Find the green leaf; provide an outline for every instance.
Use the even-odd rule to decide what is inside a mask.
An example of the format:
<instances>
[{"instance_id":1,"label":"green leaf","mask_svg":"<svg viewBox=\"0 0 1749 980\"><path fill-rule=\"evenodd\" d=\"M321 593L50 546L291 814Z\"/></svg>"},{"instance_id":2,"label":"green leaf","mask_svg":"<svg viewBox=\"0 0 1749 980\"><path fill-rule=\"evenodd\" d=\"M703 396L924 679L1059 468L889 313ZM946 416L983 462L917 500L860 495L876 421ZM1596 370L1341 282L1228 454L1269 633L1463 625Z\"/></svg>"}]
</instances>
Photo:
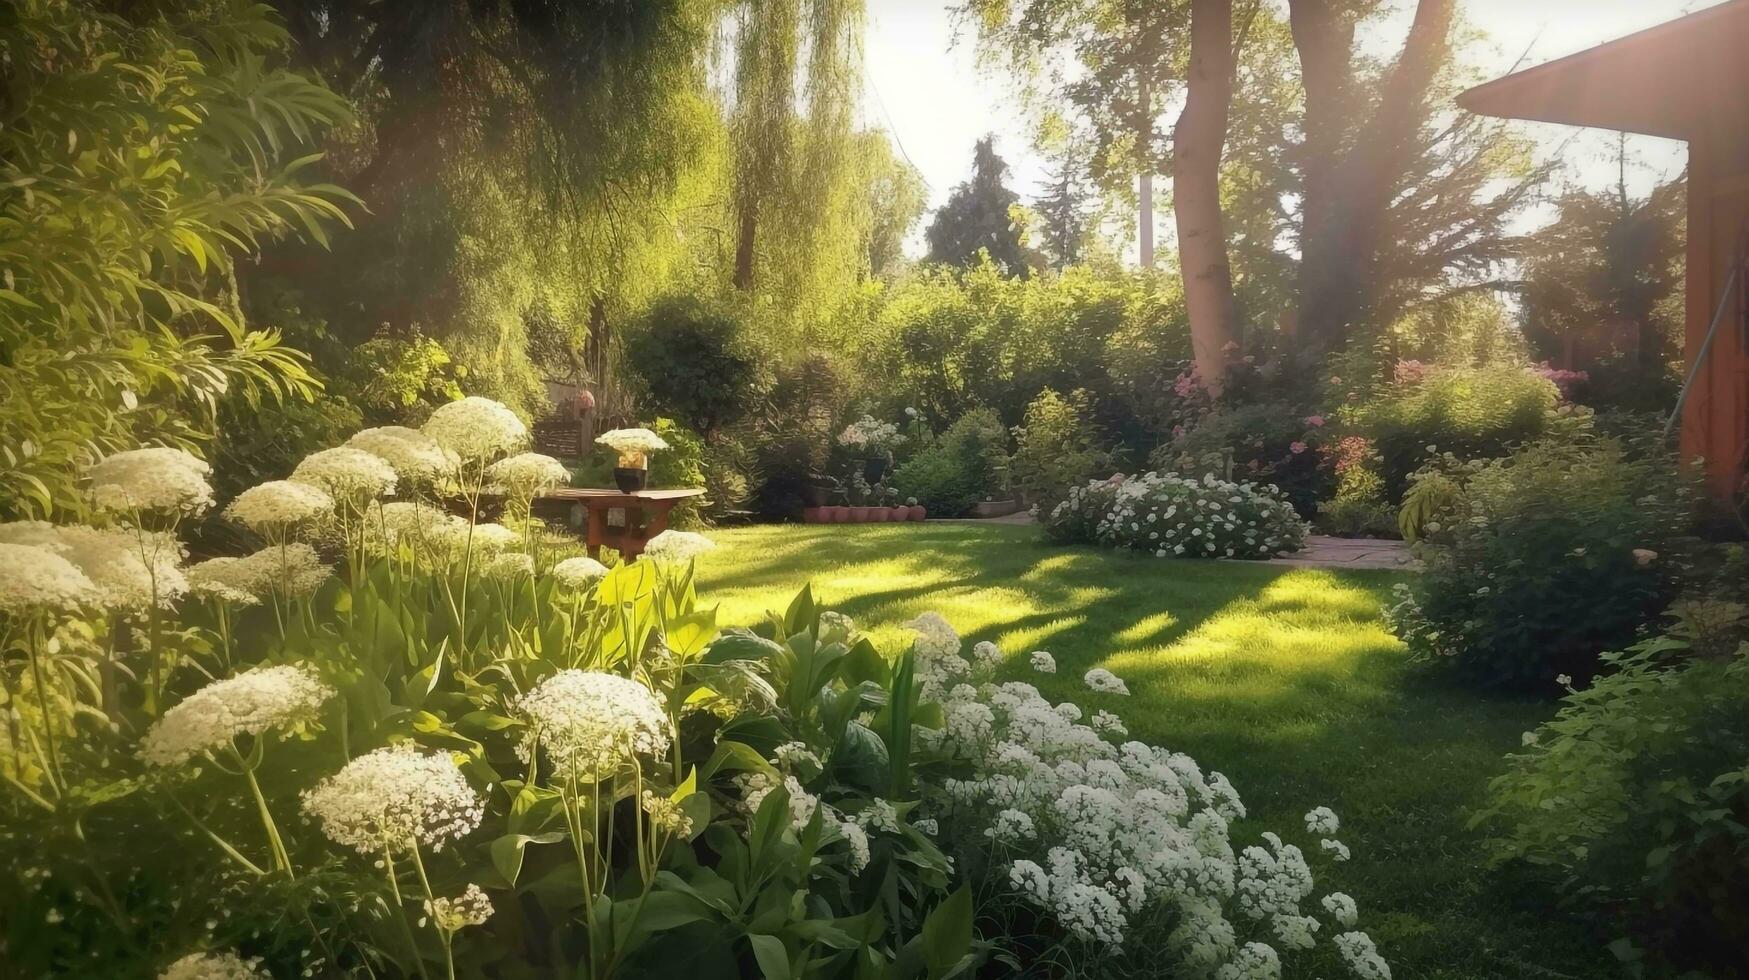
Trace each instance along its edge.
<instances>
[{"instance_id":1,"label":"green leaf","mask_svg":"<svg viewBox=\"0 0 1749 980\"><path fill-rule=\"evenodd\" d=\"M502 877L504 884L514 887L522 866L525 846L530 843L555 843L564 839L563 833L551 832L537 835L509 834L495 839L489 846L490 856L494 867Z\"/></svg>"},{"instance_id":2,"label":"green leaf","mask_svg":"<svg viewBox=\"0 0 1749 980\"><path fill-rule=\"evenodd\" d=\"M783 623L786 634L792 635L817 628L818 619L818 609L812 594L811 582L800 591L789 606L784 616Z\"/></svg>"},{"instance_id":3,"label":"green leaf","mask_svg":"<svg viewBox=\"0 0 1749 980\"><path fill-rule=\"evenodd\" d=\"M941 980L949 975L970 952L973 936L973 907L971 891L963 885L932 911L922 925L923 951L929 980Z\"/></svg>"},{"instance_id":4,"label":"green leaf","mask_svg":"<svg viewBox=\"0 0 1749 980\"><path fill-rule=\"evenodd\" d=\"M768 935L750 934L748 938L763 977L767 980L787 980L791 975L790 963L787 950L782 940L775 936Z\"/></svg>"},{"instance_id":5,"label":"green leaf","mask_svg":"<svg viewBox=\"0 0 1749 980\"><path fill-rule=\"evenodd\" d=\"M723 630L710 645L703 658L705 663L717 664L733 660L745 660L764 661L783 654L785 649L776 642L757 635L743 628L736 627Z\"/></svg>"}]
</instances>

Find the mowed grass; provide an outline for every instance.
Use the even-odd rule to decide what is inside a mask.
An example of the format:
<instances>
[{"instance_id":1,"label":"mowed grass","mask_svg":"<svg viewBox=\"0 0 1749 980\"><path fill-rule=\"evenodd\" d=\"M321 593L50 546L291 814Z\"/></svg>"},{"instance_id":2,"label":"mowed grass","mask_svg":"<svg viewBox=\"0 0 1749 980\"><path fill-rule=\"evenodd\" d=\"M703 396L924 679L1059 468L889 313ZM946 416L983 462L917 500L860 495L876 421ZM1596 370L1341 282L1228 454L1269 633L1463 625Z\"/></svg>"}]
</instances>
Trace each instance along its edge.
<instances>
[{"instance_id":1,"label":"mowed grass","mask_svg":"<svg viewBox=\"0 0 1749 980\"><path fill-rule=\"evenodd\" d=\"M1231 777L1251 811L1237 838L1247 843L1270 828L1304 839L1302 813L1323 803L1338 811L1354 859L1322 875L1319 888L1347 890L1361 905L1363 921L1401 978L1599 977L1617 975L1597 936L1576 918L1556 910L1550 893L1488 869L1467 819L1504 755L1551 710L1543 705L1503 700L1445 686L1412 665L1379 616L1397 573L1324 571L1249 563L1177 562L1044 543L1035 527L930 523L856 526L765 526L712 532L721 547L700 561L701 589L726 624L749 624L811 582L821 602L853 616L889 652L909 642L900 623L926 610L940 611L970 642L993 639L1008 654L1010 675L1038 684L1050 698L1120 711L1133 736L1187 753ZM1132 697L1097 696L1081 685L1082 672L1104 665L1126 679ZM1060 672L1052 678L1028 670L1026 656L1039 648L1054 653Z\"/></svg>"}]
</instances>

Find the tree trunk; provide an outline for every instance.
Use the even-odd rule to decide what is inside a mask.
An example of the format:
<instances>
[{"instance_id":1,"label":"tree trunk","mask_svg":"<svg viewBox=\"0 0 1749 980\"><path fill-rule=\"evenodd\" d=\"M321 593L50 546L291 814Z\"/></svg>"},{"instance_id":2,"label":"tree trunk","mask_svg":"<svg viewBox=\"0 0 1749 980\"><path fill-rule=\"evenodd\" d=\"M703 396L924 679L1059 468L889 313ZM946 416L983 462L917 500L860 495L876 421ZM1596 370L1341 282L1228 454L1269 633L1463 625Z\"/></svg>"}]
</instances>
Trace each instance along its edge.
<instances>
[{"instance_id":1,"label":"tree trunk","mask_svg":"<svg viewBox=\"0 0 1749 980\"><path fill-rule=\"evenodd\" d=\"M754 284L754 271L755 243L757 227L757 207L750 202L741 206L736 251L733 284L736 289L743 291L751 291Z\"/></svg>"},{"instance_id":2,"label":"tree trunk","mask_svg":"<svg viewBox=\"0 0 1749 980\"><path fill-rule=\"evenodd\" d=\"M1151 102L1151 87L1145 75L1138 80L1138 101L1141 107L1142 123L1137 127L1138 199L1139 262L1143 269L1152 269L1154 265L1154 231L1152 129L1152 119L1149 113Z\"/></svg>"},{"instance_id":3,"label":"tree trunk","mask_svg":"<svg viewBox=\"0 0 1749 980\"><path fill-rule=\"evenodd\" d=\"M1173 198L1180 263L1195 364L1205 386L1218 395L1228 364L1228 346L1237 338L1237 318L1219 187L1219 172L1232 96L1234 63L1231 0L1192 0L1190 61L1186 102L1173 131Z\"/></svg>"},{"instance_id":4,"label":"tree trunk","mask_svg":"<svg viewBox=\"0 0 1749 980\"><path fill-rule=\"evenodd\" d=\"M1336 297L1345 290L1337 281L1342 265L1336 226L1340 213L1338 181L1344 161L1352 75L1353 26L1336 7L1334 0L1289 0L1290 28L1299 57L1305 98L1303 142L1301 148L1302 191L1299 269L1297 287L1299 307L1295 320L1300 359L1314 360L1331 347L1341 329L1333 323L1342 319Z\"/></svg>"}]
</instances>

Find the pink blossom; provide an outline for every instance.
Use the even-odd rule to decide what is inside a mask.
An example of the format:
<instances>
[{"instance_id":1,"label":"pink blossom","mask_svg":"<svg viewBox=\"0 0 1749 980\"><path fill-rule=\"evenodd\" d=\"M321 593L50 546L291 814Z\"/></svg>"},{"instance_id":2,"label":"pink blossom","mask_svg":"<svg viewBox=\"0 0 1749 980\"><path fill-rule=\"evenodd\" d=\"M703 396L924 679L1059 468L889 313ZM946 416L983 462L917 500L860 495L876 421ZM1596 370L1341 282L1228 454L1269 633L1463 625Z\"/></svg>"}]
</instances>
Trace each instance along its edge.
<instances>
[{"instance_id":1,"label":"pink blossom","mask_svg":"<svg viewBox=\"0 0 1749 980\"><path fill-rule=\"evenodd\" d=\"M1297 455L1302 453L1308 448L1306 443L1299 441L1294 441L1289 446L1290 452Z\"/></svg>"},{"instance_id":2,"label":"pink blossom","mask_svg":"<svg viewBox=\"0 0 1749 980\"><path fill-rule=\"evenodd\" d=\"M1394 381L1398 384L1412 384L1423 380L1429 372L1429 366L1420 361L1404 359L1397 362L1394 371Z\"/></svg>"},{"instance_id":3,"label":"pink blossom","mask_svg":"<svg viewBox=\"0 0 1749 980\"><path fill-rule=\"evenodd\" d=\"M1307 417L1303 420L1305 424L1309 425L1315 428L1323 427L1326 423L1325 417L1318 415L1312 415Z\"/></svg>"}]
</instances>

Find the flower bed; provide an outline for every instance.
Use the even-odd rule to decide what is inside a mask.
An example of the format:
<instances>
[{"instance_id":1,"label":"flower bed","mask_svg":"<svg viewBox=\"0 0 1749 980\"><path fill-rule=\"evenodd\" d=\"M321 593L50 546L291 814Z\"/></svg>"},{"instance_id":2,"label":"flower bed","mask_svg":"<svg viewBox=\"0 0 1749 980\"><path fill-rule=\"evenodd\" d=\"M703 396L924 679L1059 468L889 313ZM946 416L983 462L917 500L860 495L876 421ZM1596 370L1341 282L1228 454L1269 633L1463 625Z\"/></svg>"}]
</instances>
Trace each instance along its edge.
<instances>
[{"instance_id":1,"label":"flower bed","mask_svg":"<svg viewBox=\"0 0 1749 980\"><path fill-rule=\"evenodd\" d=\"M1076 488L1046 517L1045 531L1052 540L1067 543L1094 543L1152 553L1157 557L1264 559L1302 548L1308 527L1275 488L1223 481L1211 476L1198 480L1153 471L1138 477L1092 482Z\"/></svg>"}]
</instances>

